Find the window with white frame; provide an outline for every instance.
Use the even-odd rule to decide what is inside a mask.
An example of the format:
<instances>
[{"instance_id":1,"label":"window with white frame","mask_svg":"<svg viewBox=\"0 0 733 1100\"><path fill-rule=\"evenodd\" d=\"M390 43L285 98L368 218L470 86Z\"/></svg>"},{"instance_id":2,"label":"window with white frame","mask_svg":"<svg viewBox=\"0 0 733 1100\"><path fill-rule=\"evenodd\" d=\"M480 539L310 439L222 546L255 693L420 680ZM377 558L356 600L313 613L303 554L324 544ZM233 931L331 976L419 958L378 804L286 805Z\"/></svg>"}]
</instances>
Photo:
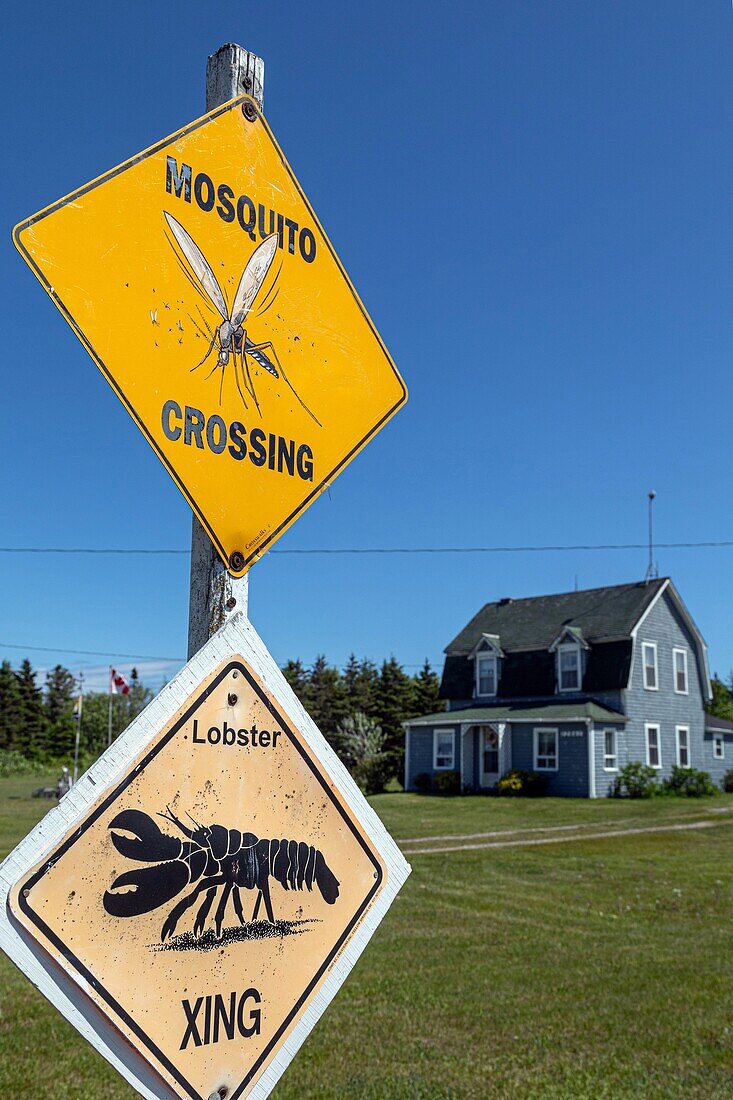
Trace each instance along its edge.
<instances>
[{"instance_id":1,"label":"window with white frame","mask_svg":"<svg viewBox=\"0 0 733 1100\"><path fill-rule=\"evenodd\" d=\"M616 771L618 758L617 753L617 731L614 729L606 729L604 732L604 770L609 771Z\"/></svg>"},{"instance_id":2,"label":"window with white frame","mask_svg":"<svg viewBox=\"0 0 733 1100\"><path fill-rule=\"evenodd\" d=\"M674 682L674 689L677 694L688 694L688 667L687 650L683 648L673 648Z\"/></svg>"},{"instance_id":3,"label":"window with white frame","mask_svg":"<svg viewBox=\"0 0 733 1100\"><path fill-rule=\"evenodd\" d=\"M661 768L661 747L660 728L658 724L653 724L647 723L645 726L646 732L647 764L654 769Z\"/></svg>"},{"instance_id":4,"label":"window with white frame","mask_svg":"<svg viewBox=\"0 0 733 1100\"><path fill-rule=\"evenodd\" d=\"M497 685L497 659L495 654L487 653L480 653L476 659L476 694L479 696L492 696L496 695Z\"/></svg>"},{"instance_id":5,"label":"window with white frame","mask_svg":"<svg viewBox=\"0 0 733 1100\"><path fill-rule=\"evenodd\" d=\"M724 759L724 738L722 734L713 734L713 755L715 759Z\"/></svg>"},{"instance_id":6,"label":"window with white frame","mask_svg":"<svg viewBox=\"0 0 733 1100\"><path fill-rule=\"evenodd\" d=\"M689 732L689 728L684 726L676 726L677 748L677 764L681 767L686 768L690 767Z\"/></svg>"},{"instance_id":7,"label":"window with white frame","mask_svg":"<svg viewBox=\"0 0 733 1100\"><path fill-rule=\"evenodd\" d=\"M560 691L579 691L581 687L581 657L580 648L574 645L558 646L558 685Z\"/></svg>"},{"instance_id":8,"label":"window with white frame","mask_svg":"<svg viewBox=\"0 0 733 1100\"><path fill-rule=\"evenodd\" d=\"M534 743L535 753L534 766L536 771L551 770L558 770L558 730L554 728L535 728L534 733Z\"/></svg>"},{"instance_id":9,"label":"window with white frame","mask_svg":"<svg viewBox=\"0 0 733 1100\"><path fill-rule=\"evenodd\" d=\"M644 642L642 646L643 680L645 689L650 690L658 690L657 648L656 642Z\"/></svg>"},{"instance_id":10,"label":"window with white frame","mask_svg":"<svg viewBox=\"0 0 733 1100\"><path fill-rule=\"evenodd\" d=\"M434 760L433 765L435 770L454 769L454 733L452 729L436 729L434 732Z\"/></svg>"}]
</instances>

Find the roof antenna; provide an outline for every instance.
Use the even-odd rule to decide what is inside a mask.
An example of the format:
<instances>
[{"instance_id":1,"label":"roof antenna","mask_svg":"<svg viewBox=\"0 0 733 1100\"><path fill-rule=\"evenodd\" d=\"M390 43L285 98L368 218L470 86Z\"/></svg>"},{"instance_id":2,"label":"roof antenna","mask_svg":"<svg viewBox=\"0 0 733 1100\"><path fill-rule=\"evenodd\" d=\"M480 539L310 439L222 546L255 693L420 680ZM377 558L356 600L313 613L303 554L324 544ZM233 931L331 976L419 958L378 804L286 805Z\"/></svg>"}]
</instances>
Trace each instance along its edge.
<instances>
[{"instance_id":1,"label":"roof antenna","mask_svg":"<svg viewBox=\"0 0 733 1100\"><path fill-rule=\"evenodd\" d=\"M656 496L655 491L651 490L648 494L648 544L649 550L648 565L645 579L645 583L658 577L658 569L655 565L653 559L653 502Z\"/></svg>"}]
</instances>

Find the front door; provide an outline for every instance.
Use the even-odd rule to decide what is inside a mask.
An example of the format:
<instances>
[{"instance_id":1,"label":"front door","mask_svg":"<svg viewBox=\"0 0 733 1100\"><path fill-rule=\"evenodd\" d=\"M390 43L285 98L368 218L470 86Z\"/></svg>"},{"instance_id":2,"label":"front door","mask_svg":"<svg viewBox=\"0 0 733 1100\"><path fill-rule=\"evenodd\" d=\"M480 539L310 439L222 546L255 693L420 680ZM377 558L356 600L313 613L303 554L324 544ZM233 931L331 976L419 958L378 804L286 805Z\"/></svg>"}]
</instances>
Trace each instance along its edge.
<instances>
[{"instance_id":1,"label":"front door","mask_svg":"<svg viewBox=\"0 0 733 1100\"><path fill-rule=\"evenodd\" d=\"M497 731L492 726L481 726L480 731L480 753L481 787L492 787L498 783L499 775L499 737Z\"/></svg>"}]
</instances>

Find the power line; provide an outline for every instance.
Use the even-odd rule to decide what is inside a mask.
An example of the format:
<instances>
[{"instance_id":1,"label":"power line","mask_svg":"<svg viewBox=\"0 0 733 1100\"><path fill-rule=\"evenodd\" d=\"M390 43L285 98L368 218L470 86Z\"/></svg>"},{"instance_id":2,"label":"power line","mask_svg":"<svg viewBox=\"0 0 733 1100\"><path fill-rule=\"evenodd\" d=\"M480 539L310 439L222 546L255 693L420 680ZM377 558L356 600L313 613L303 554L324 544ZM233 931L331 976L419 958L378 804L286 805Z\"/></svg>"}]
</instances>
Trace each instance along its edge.
<instances>
[{"instance_id":1,"label":"power line","mask_svg":"<svg viewBox=\"0 0 733 1100\"><path fill-rule=\"evenodd\" d=\"M185 663L185 658L180 656L176 657L112 652L113 651L96 651L73 649L69 649L62 647L49 647L0 642L0 649L17 649L25 651L56 653L67 655L75 655L109 657L120 658L133 661L138 660L163 661ZM416 664L407 663L400 666L404 668L423 668L423 662ZM431 666L436 666L443 659L441 658L437 661L430 661ZM336 661L335 666L345 665L347 661Z\"/></svg>"},{"instance_id":2,"label":"power line","mask_svg":"<svg viewBox=\"0 0 733 1100\"><path fill-rule=\"evenodd\" d=\"M305 548L273 549L266 553L275 555L398 555L422 554L427 555L462 554L525 553L595 551L614 551L648 549L647 543L606 543L598 544L499 545L495 546L394 547L320 548ZM145 555L150 556L189 555L191 550L171 548L152 549L142 548L100 548L78 547L71 548L49 547L0 547L0 553L9 554L110 555ZM662 542L654 543L657 549L733 548L733 540L705 540L698 541Z\"/></svg>"},{"instance_id":3,"label":"power line","mask_svg":"<svg viewBox=\"0 0 733 1100\"><path fill-rule=\"evenodd\" d=\"M190 555L190 550L177 549L113 548L90 548L86 547L76 548L41 547L0 547L0 553L51 554L76 554L99 555Z\"/></svg>"},{"instance_id":4,"label":"power line","mask_svg":"<svg viewBox=\"0 0 733 1100\"><path fill-rule=\"evenodd\" d=\"M443 547L419 547L312 549L284 549L268 551L274 554L306 555L311 554L353 554L358 555L379 554L447 554L496 553L571 551L634 550L647 548L645 543L627 543L621 544L530 545L506 546ZM725 541L676 542L654 544L657 548L690 548L733 547L733 540Z\"/></svg>"},{"instance_id":5,"label":"power line","mask_svg":"<svg viewBox=\"0 0 733 1100\"><path fill-rule=\"evenodd\" d=\"M26 651L61 653L68 655L102 656L135 660L145 660L179 662L184 663L186 659L179 656L175 657L152 655L124 653L109 651L94 651L74 649L69 649L62 647L49 647L0 642L0 648L12 648Z\"/></svg>"}]
</instances>

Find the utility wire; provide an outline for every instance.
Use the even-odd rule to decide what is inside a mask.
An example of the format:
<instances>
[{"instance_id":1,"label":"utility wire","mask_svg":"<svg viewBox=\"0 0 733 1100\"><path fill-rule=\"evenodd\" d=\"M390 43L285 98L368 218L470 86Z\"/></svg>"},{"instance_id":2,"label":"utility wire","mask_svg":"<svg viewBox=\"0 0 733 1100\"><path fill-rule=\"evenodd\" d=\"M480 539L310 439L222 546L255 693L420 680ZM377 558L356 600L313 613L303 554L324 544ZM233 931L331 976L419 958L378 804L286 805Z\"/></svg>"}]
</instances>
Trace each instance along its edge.
<instances>
[{"instance_id":1,"label":"utility wire","mask_svg":"<svg viewBox=\"0 0 733 1100\"><path fill-rule=\"evenodd\" d=\"M377 555L531 553L579 551L610 551L647 549L647 543L607 543L603 544L511 545L456 547L384 547L342 548L297 548L268 550L267 554L280 555ZM189 549L102 548L14 547L0 547L0 554L76 554L99 555L190 555ZM733 548L733 540L707 540L702 541L662 542L655 543L655 549L708 548Z\"/></svg>"},{"instance_id":2,"label":"utility wire","mask_svg":"<svg viewBox=\"0 0 733 1100\"><path fill-rule=\"evenodd\" d=\"M112 652L113 651L95 651L72 649L67 649L63 647L47 647L0 642L0 649L17 649L27 651L43 652L89 656L112 657L135 661L147 660L185 663L185 658L180 656L176 657ZM402 664L402 668L422 668L424 663L412 664ZM440 663L441 658L436 662L430 661L431 667ZM345 665L346 661L341 662L334 662L336 666Z\"/></svg>"},{"instance_id":3,"label":"utility wire","mask_svg":"<svg viewBox=\"0 0 733 1100\"><path fill-rule=\"evenodd\" d=\"M62 647L48 647L0 642L0 648L10 648L40 652L48 652L88 656L102 656L120 658L132 660L148 660L178 662L185 663L185 657L171 657L167 656L124 653L109 651L93 651L74 649L69 649Z\"/></svg>"}]
</instances>

